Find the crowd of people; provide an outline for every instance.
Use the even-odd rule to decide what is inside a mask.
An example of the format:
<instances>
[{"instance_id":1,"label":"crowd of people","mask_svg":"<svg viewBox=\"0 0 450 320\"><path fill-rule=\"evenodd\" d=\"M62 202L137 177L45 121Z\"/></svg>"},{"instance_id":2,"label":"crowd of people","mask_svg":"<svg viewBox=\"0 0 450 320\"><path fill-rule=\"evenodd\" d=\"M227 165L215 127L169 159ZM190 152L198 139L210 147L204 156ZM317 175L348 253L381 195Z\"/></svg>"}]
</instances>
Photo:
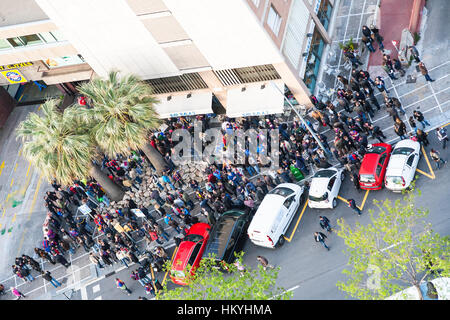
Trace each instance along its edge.
<instances>
[{"instance_id":1,"label":"crowd of people","mask_svg":"<svg viewBox=\"0 0 450 320\"><path fill-rule=\"evenodd\" d=\"M338 75L337 106L330 101L323 102L311 95L312 108L306 118L306 125L298 119L286 119L273 115L261 117L229 118L222 115L205 115L166 119L166 130L151 133L149 143L162 154L167 164L166 170L159 176L151 163L140 150L111 159L105 156L98 163L110 179L127 191L135 191L140 188L146 168L150 168L154 189L150 191L153 202L151 208L138 207L132 199L128 200L128 206L117 210L113 214L107 209L111 202L102 187L93 179L76 180L71 186L62 186L52 182L53 189L45 194L45 206L48 213L43 225L44 238L41 247L34 248L34 254L53 265L60 264L67 268L72 264L66 258L68 253L73 254L82 247L92 263L101 268L119 263L130 269L132 263L140 266L130 272L130 277L141 284L147 294L153 295L162 288L156 278L152 276L142 258L149 254L151 248L153 257L164 261L169 259L162 245L172 240L178 245L191 225L203 219L213 226L220 214L235 207L252 212L267 193L277 185L284 182L292 183L303 179L313 170L330 167L334 161L345 167L355 188L359 190L358 173L362 158L369 148L369 138L384 143L385 133L371 120L383 109L392 119L395 132L401 139L412 138L427 146L428 142L425 127L431 125L417 108L407 121L411 127L409 133L401 116L406 116L406 112L398 98L390 96L382 77L378 76L373 79L367 70L362 70L360 61L356 52L347 49L344 54L352 64L353 68L349 79L342 75ZM246 141L244 164L234 164L226 161L222 163L210 163L206 168L201 182L183 177L183 168L172 161L172 152L175 145L171 137L173 130L184 128L193 133L195 121L201 121L203 132L210 128L215 117L219 117L223 151L232 139L231 134L252 128L256 130L260 141L266 141L268 155L271 151L271 135L264 129L278 129L279 149L279 167L274 169L268 164L263 164L259 154L251 154ZM62 285L43 268L44 264L27 255L16 258L12 268L15 275L27 282L35 279L31 271L36 272L56 287ZM363 26L363 41L372 53L375 49L373 45L377 43L380 50L384 49L381 36L376 28ZM397 79L395 72L406 75L399 62L383 53L383 65L390 78ZM132 294L125 283L117 277L116 286L128 294ZM324 234L317 231L314 235L315 241L320 242L327 248ZM319 127L327 128L335 135L331 142L324 133L319 133ZM437 133L444 146L448 139L446 133L438 127ZM331 232L329 220L321 217L320 223L323 229ZM141 221L132 213L132 209L140 209L146 218ZM78 208L84 205L89 208L89 215L78 214ZM114 226L117 222L131 232L119 232ZM416 49L412 46L411 51L417 63L421 63ZM376 97L376 90L383 96L383 104ZM145 239L145 249L140 248L138 242ZM198 204L200 215L193 214ZM427 81L432 81L426 72Z\"/></svg>"}]
</instances>

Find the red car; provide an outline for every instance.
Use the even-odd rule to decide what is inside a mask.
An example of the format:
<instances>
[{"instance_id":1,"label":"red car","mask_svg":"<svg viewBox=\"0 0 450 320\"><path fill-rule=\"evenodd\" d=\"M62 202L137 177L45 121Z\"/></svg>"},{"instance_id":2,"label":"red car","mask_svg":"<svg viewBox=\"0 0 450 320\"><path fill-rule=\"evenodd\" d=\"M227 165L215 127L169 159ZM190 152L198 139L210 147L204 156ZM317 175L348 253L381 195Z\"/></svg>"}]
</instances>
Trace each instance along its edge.
<instances>
[{"instance_id":1,"label":"red car","mask_svg":"<svg viewBox=\"0 0 450 320\"><path fill-rule=\"evenodd\" d=\"M190 227L185 237L179 246L172 264L170 272L170 277L174 283L181 285L187 285L187 277L186 272L189 272L193 276L197 267L198 267L210 235L211 225L204 223L196 223ZM188 265L190 266L190 270L185 270Z\"/></svg>"},{"instance_id":2,"label":"red car","mask_svg":"<svg viewBox=\"0 0 450 320\"><path fill-rule=\"evenodd\" d=\"M372 145L364 156L359 172L359 180L360 188L364 190L378 190L382 188L383 184L384 177L389 160L392 151L392 147L390 144L382 143L377 143Z\"/></svg>"}]
</instances>

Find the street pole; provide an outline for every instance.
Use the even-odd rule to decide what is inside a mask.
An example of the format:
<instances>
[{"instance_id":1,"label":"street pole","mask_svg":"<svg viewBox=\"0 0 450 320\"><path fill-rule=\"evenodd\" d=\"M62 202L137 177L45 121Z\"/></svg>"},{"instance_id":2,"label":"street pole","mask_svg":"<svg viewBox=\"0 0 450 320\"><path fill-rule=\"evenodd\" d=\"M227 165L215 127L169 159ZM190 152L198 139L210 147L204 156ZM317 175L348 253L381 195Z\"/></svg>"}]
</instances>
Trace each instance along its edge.
<instances>
[{"instance_id":1,"label":"street pole","mask_svg":"<svg viewBox=\"0 0 450 320\"><path fill-rule=\"evenodd\" d=\"M280 93L288 103L291 108L296 114L300 119L302 123L308 130L320 147L324 152L326 156L329 156L330 155L320 140L317 136L298 111L291 103L276 85L272 82L270 82L272 86L274 86Z\"/></svg>"}]
</instances>

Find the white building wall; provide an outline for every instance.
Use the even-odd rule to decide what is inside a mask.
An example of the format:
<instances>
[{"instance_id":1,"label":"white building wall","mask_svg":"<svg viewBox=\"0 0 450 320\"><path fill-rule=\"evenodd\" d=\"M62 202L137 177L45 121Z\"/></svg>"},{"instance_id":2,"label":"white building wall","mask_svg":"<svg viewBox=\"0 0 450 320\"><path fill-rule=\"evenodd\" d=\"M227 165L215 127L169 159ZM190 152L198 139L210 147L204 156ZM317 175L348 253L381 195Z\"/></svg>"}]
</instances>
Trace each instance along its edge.
<instances>
[{"instance_id":1,"label":"white building wall","mask_svg":"<svg viewBox=\"0 0 450 320\"><path fill-rule=\"evenodd\" d=\"M132 10L125 0L36 0L37 3L55 24L59 27L66 37L85 59L98 75L105 76L112 69L116 69L124 73L132 73L144 79L172 76L180 74L178 69Z\"/></svg>"},{"instance_id":2,"label":"white building wall","mask_svg":"<svg viewBox=\"0 0 450 320\"><path fill-rule=\"evenodd\" d=\"M278 49L267 34L246 2L239 0L163 0L166 5L203 55L215 70L276 63L282 62L283 58Z\"/></svg>"}]
</instances>

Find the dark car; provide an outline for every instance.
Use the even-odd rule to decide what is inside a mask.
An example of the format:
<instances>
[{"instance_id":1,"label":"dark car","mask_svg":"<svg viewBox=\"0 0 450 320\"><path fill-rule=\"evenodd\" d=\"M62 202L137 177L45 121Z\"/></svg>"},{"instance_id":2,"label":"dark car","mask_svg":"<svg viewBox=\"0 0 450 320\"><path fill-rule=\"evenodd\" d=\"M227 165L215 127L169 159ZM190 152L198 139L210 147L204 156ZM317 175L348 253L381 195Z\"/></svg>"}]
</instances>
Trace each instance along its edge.
<instances>
[{"instance_id":1,"label":"dark car","mask_svg":"<svg viewBox=\"0 0 450 320\"><path fill-rule=\"evenodd\" d=\"M240 251L245 243L247 230L249 224L251 219L251 215L245 211L239 210L231 210L222 214L214 225L211 231L209 240L204 252L204 257L214 256L217 261L223 261L227 263L232 263L235 258L234 252Z\"/></svg>"}]
</instances>

